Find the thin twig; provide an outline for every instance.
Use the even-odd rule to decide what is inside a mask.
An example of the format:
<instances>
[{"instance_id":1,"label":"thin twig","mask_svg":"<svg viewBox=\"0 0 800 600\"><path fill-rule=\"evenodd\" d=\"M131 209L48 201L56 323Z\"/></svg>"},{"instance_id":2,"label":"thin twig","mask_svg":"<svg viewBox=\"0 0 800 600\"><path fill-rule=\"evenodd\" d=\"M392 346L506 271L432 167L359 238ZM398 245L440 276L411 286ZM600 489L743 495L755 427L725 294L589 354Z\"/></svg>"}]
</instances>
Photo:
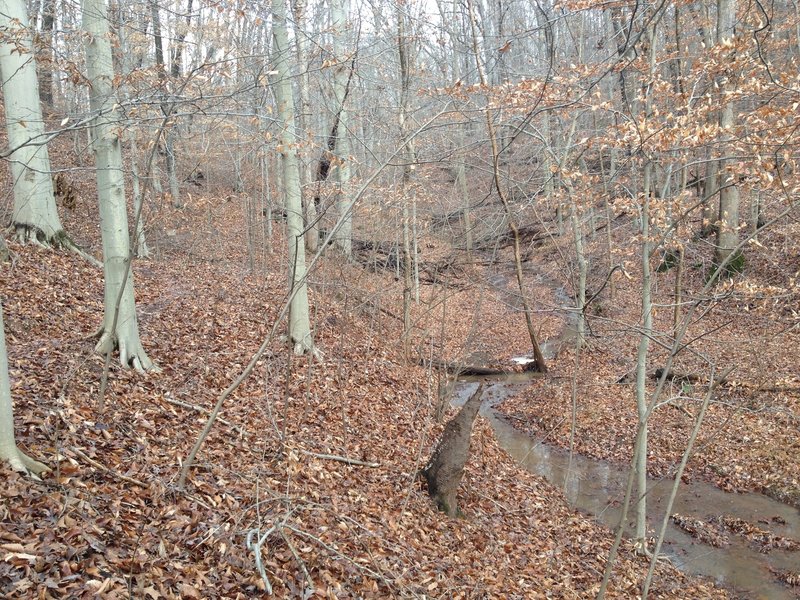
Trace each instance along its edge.
<instances>
[{"instance_id":1,"label":"thin twig","mask_svg":"<svg viewBox=\"0 0 800 600\"><path fill-rule=\"evenodd\" d=\"M308 584L308 589L304 592L312 592L308 595L314 595L315 588L313 579L312 579L304 562L300 556L291 540L282 527L277 529L286 543L294 558L300 567Z\"/></svg>"},{"instance_id":2,"label":"thin twig","mask_svg":"<svg viewBox=\"0 0 800 600\"><path fill-rule=\"evenodd\" d=\"M733 371L735 367L730 367L717 379L712 372L708 389L698 414L693 428L680 462L668 500L661 526L646 577L643 585L642 598L646 600L668 524L672 513L672 507L687 463L692 454L694 444L701 427L706 411L716 387Z\"/></svg>"},{"instance_id":3,"label":"thin twig","mask_svg":"<svg viewBox=\"0 0 800 600\"><path fill-rule=\"evenodd\" d=\"M336 455L316 453L301 449L297 449L302 453L319 459L336 461L355 466L363 466L373 468L377 468L381 466L381 464L376 462L368 462Z\"/></svg>"},{"instance_id":4,"label":"thin twig","mask_svg":"<svg viewBox=\"0 0 800 600\"><path fill-rule=\"evenodd\" d=\"M82 451L75 447L71 447L72 451L79 457L94 467L120 480L143 488L148 488L147 484L136 479L128 477L117 472L91 458Z\"/></svg>"}]
</instances>

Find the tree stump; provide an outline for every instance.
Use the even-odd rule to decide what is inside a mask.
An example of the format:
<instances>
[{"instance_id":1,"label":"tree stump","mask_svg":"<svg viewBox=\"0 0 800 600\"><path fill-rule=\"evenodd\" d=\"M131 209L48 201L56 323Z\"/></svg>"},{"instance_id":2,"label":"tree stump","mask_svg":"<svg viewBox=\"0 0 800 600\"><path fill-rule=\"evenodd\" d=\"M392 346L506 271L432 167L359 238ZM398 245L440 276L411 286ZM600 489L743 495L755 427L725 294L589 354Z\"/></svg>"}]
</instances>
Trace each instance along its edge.
<instances>
[{"instance_id":1,"label":"tree stump","mask_svg":"<svg viewBox=\"0 0 800 600\"><path fill-rule=\"evenodd\" d=\"M463 474L464 467L469 454L472 427L481 405L484 384L480 384L477 389L467 401L457 415L447 423L438 444L422 474L427 483L429 495L437 502L438 508L451 517L460 516L460 511L457 502L457 493Z\"/></svg>"}]
</instances>

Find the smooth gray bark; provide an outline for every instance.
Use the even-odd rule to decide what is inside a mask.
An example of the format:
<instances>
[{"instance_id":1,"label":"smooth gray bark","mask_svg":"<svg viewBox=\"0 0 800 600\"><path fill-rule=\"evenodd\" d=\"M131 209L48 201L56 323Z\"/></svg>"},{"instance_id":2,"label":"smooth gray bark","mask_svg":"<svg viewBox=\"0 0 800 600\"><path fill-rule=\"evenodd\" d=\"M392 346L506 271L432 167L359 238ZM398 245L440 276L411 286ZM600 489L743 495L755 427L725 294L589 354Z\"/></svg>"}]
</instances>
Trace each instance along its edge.
<instances>
[{"instance_id":1,"label":"smooth gray bark","mask_svg":"<svg viewBox=\"0 0 800 600\"><path fill-rule=\"evenodd\" d=\"M12 221L18 238L23 241L30 241L46 245L60 245L66 238L58 215L54 197L49 155L44 136L45 128L40 105L39 86L33 52L32 37L28 22L27 9L23 0L0 0L0 32L6 39L15 41L0 45L0 65L9 148L13 150L10 157L14 189L14 203Z\"/></svg>"},{"instance_id":2,"label":"smooth gray bark","mask_svg":"<svg viewBox=\"0 0 800 600\"><path fill-rule=\"evenodd\" d=\"M719 161L720 188L719 193L719 226L717 232L717 246L715 254L715 261L718 265L723 263L739 244L739 193L732 160L724 158ZM717 43L724 46L732 46L734 39L734 28L736 20L736 0L718 0ZM732 102L726 101L720 113L719 120L723 144L722 152L726 155L730 150L730 144L733 140L734 114ZM730 86L730 76L725 76L720 83L720 88L723 99ZM736 264L731 266L732 270L737 268Z\"/></svg>"},{"instance_id":3,"label":"smooth gray bark","mask_svg":"<svg viewBox=\"0 0 800 600\"><path fill-rule=\"evenodd\" d=\"M293 0L292 5L296 43L297 60L301 70L298 87L300 108L299 125L303 141L307 143L311 127L311 118L310 81L308 69L308 54L309 38L306 29L306 22L307 4L306 0ZM308 187L312 185L314 178L312 162L307 156L301 166L301 188L303 192L303 204L305 212L306 234L305 239L306 247L309 252L316 252L319 244L319 229L317 223L318 216L312 193ZM306 154L310 153L310 148L306 148Z\"/></svg>"},{"instance_id":4,"label":"smooth gray bark","mask_svg":"<svg viewBox=\"0 0 800 600\"><path fill-rule=\"evenodd\" d=\"M7 354L4 331L2 304L0 304L0 460L7 461L14 470L37 475L49 469L45 465L29 457L20 451L16 444L14 434L14 422Z\"/></svg>"},{"instance_id":5,"label":"smooth gray bark","mask_svg":"<svg viewBox=\"0 0 800 600\"><path fill-rule=\"evenodd\" d=\"M287 217L287 236L289 255L290 284L296 292L291 299L289 315L289 335L296 354L302 354L313 350L313 340L310 327L303 231L303 214L301 196L300 177L294 104L294 96L291 83L290 54L286 17L287 13L286 0L276 0L272 5L274 56L274 69L277 74L273 85L277 106L277 113L282 125L280 136L284 194Z\"/></svg>"},{"instance_id":6,"label":"smooth gray bark","mask_svg":"<svg viewBox=\"0 0 800 600\"><path fill-rule=\"evenodd\" d=\"M349 116L347 103L352 67L352 61L347 42L348 36L349 0L330 0L333 35L333 46L336 64L334 75L334 94L336 99L338 119L335 148L336 180L338 184L337 207L339 214L343 218L341 226L335 236L335 243L340 252L349 259L352 253L352 212L348 196L348 185L350 181L350 148Z\"/></svg>"},{"instance_id":7,"label":"smooth gray bark","mask_svg":"<svg viewBox=\"0 0 800 600\"><path fill-rule=\"evenodd\" d=\"M84 0L82 4L83 27L86 34L85 46L88 78L90 82L90 107L95 116L91 131L91 143L96 162L96 172L103 250L105 283L104 306L104 321L101 336L96 348L98 353L107 353L118 347L121 365L143 371L153 370L155 366L145 352L140 340L135 304L133 275L130 263L131 259L119 124L120 116L116 107L116 96L113 84L114 76L106 5L103 0Z\"/></svg>"}]
</instances>

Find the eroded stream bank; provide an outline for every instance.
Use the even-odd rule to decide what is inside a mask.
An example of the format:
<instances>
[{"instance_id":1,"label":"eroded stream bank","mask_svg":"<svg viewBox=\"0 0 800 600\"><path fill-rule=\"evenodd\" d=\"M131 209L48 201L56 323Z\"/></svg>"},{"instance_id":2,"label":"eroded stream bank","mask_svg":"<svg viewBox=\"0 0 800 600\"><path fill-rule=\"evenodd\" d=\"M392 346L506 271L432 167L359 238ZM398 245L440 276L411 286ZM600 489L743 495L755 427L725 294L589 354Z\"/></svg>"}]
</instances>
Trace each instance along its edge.
<instances>
[{"instance_id":1,"label":"eroded stream bank","mask_svg":"<svg viewBox=\"0 0 800 600\"><path fill-rule=\"evenodd\" d=\"M618 525L627 475L624 470L610 463L575 454L570 464L568 453L513 428L494 407L526 386L524 382L502 380L485 385L480 414L489 421L501 446L527 470L543 477L555 486L562 488L568 501L574 508L592 515L599 522L612 529ZM793 589L777 581L775 571L796 571L800 558L800 553L775 548L765 553L743 536L729 533L727 546L718 548L698 541L670 522L662 552L680 569L690 574L704 576L746 598L776 600L800 598L797 587ZM706 522L724 516L737 518L784 538L800 540L800 511L759 494L750 493L738 494L727 493L709 484L690 483L681 485L671 512ZM663 518L672 480L648 480L648 515L650 529L658 529ZM460 406L475 390L478 383L458 383L452 403Z\"/></svg>"}]
</instances>

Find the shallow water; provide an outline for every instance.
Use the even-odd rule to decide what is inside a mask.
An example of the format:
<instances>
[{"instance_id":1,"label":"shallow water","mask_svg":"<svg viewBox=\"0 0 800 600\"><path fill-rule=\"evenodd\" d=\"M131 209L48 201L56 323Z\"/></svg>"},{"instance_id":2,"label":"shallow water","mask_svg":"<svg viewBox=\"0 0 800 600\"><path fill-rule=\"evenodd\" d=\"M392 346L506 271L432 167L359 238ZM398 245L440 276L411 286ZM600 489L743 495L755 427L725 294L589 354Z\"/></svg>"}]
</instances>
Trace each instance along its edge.
<instances>
[{"instance_id":1,"label":"shallow water","mask_svg":"<svg viewBox=\"0 0 800 600\"><path fill-rule=\"evenodd\" d=\"M525 385L519 378L486 384L481 413L490 423L501 446L527 470L545 478L552 484L563 489L570 505L595 517L597 521L612 529L618 525L627 477L626 471L610 463L574 454L571 464L567 452L549 445L514 428L493 408L496 404L518 393ZM799 571L800 567L800 552L773 550L766 554L761 553L743 537L727 532L731 544L724 548L715 548L697 541L670 522L662 551L678 568L690 574L705 576L745 598L779 600L799 598L800 592L779 583L769 569ZM800 511L758 493L731 494L704 483L681 484L671 512L703 520L720 515L738 517L777 535L800 540ZM648 480L648 509L649 528L657 532L660 528L673 480ZM456 388L453 404L462 404L476 389L476 383L460 383Z\"/></svg>"}]
</instances>

